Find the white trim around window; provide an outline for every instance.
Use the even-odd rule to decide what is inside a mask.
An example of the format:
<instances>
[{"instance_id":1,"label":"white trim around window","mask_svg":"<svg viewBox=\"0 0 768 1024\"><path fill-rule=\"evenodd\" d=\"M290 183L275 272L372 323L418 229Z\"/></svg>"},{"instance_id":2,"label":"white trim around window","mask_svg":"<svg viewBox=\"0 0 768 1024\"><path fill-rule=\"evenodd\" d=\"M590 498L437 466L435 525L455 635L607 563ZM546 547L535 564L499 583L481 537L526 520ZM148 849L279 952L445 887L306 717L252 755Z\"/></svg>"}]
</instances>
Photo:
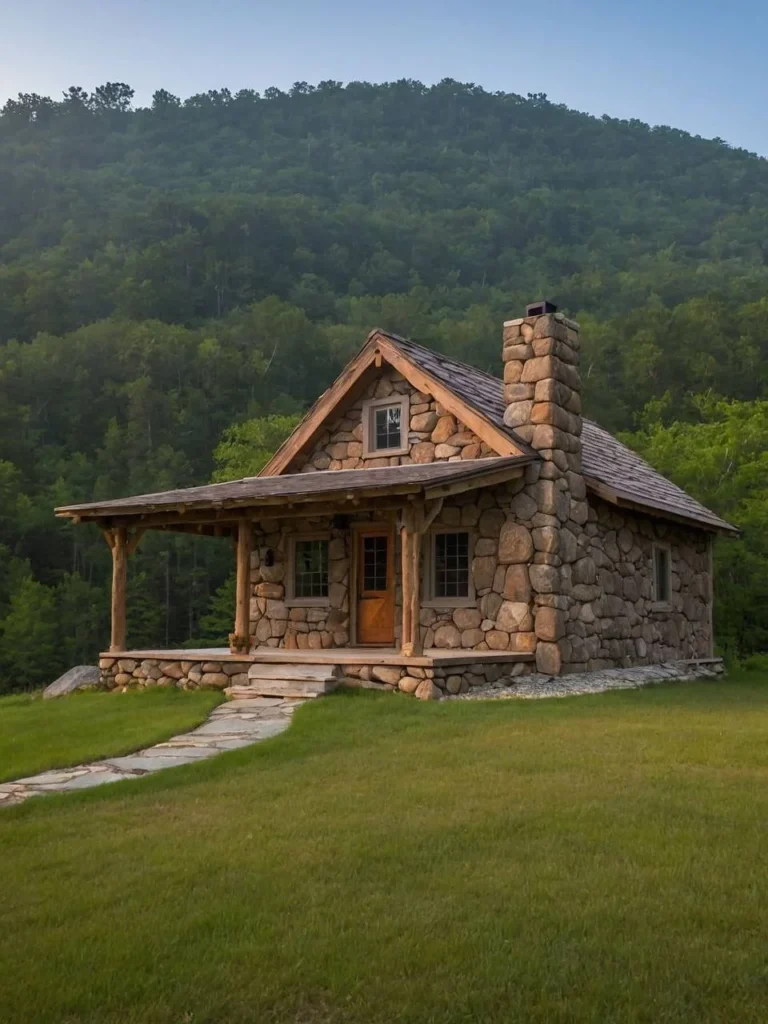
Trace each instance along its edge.
<instances>
[{"instance_id":1,"label":"white trim around window","mask_svg":"<svg viewBox=\"0 0 768 1024\"><path fill-rule=\"evenodd\" d=\"M476 593L472 575L472 566L476 536L474 530L454 526L434 527L428 532L424 549L424 557L422 583L423 598L422 607L443 608L474 607L476 600ZM436 578L437 559L436 554L437 538L447 535L461 535L466 538L466 583L467 593L453 596L435 596L439 588ZM460 561L458 569L464 568L460 554L456 552L454 556L459 555ZM462 551L464 546L459 543L459 547Z\"/></svg>"},{"instance_id":2,"label":"white trim around window","mask_svg":"<svg viewBox=\"0 0 768 1024\"><path fill-rule=\"evenodd\" d=\"M285 589L285 604L290 607L327 607L329 603L329 561L328 554L329 536L327 532L317 532L313 533L302 533L290 536L286 564ZM324 543L324 584L325 594L314 596L296 596L296 545L303 542L319 542Z\"/></svg>"},{"instance_id":3,"label":"white trim around window","mask_svg":"<svg viewBox=\"0 0 768 1024\"><path fill-rule=\"evenodd\" d=\"M671 608L672 592L671 584L672 566L672 551L669 544L654 542L652 548L652 575L654 607L659 610L665 610Z\"/></svg>"},{"instance_id":4,"label":"white trim around window","mask_svg":"<svg viewBox=\"0 0 768 1024\"><path fill-rule=\"evenodd\" d=\"M410 402L408 394L400 395L395 394L385 398L367 400L363 403L362 414L363 438L363 458L395 456L409 454ZM377 412L388 408L399 408L400 422L400 446L376 448L376 429L375 420Z\"/></svg>"}]
</instances>

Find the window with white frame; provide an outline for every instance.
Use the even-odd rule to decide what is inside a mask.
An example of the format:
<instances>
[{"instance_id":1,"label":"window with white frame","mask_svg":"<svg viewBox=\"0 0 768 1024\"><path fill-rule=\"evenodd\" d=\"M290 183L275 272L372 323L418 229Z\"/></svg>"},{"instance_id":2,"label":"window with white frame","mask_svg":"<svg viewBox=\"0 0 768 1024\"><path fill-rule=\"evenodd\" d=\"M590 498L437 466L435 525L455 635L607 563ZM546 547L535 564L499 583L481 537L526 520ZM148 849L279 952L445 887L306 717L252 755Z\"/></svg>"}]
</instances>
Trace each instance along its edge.
<instances>
[{"instance_id":1,"label":"window with white frame","mask_svg":"<svg viewBox=\"0 0 768 1024\"><path fill-rule=\"evenodd\" d=\"M409 407L408 396L393 396L389 398L371 400L363 404L363 440L364 456L384 456L408 453Z\"/></svg>"},{"instance_id":2,"label":"window with white frame","mask_svg":"<svg viewBox=\"0 0 768 1024\"><path fill-rule=\"evenodd\" d=\"M671 554L668 546L655 544L653 548L653 572L654 600L658 603L669 603L671 596Z\"/></svg>"},{"instance_id":3,"label":"window with white frame","mask_svg":"<svg viewBox=\"0 0 768 1024\"><path fill-rule=\"evenodd\" d=\"M471 574L472 535L470 530L438 529L431 532L427 553L426 566L425 595L428 603L439 605L465 605L474 601L475 595Z\"/></svg>"},{"instance_id":4,"label":"window with white frame","mask_svg":"<svg viewBox=\"0 0 768 1024\"><path fill-rule=\"evenodd\" d=\"M298 537L292 540L289 588L289 599L299 602L312 603L326 603L328 596L329 575L328 570L328 553L329 543L327 538L315 537L302 538Z\"/></svg>"}]
</instances>

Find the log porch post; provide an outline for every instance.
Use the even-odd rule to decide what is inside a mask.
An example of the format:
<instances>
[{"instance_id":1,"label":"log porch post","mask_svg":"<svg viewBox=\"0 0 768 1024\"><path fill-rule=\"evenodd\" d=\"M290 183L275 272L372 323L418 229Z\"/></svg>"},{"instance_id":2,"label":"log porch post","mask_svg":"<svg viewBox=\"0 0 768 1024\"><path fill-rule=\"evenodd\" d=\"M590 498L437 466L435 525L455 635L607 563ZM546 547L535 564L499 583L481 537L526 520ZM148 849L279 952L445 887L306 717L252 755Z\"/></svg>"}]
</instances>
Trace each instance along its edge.
<instances>
[{"instance_id":1,"label":"log porch post","mask_svg":"<svg viewBox=\"0 0 768 1024\"><path fill-rule=\"evenodd\" d=\"M424 503L406 506L403 510L401 531L402 619L401 652L407 656L420 655L423 651L420 636L421 570L421 539L424 528Z\"/></svg>"},{"instance_id":2,"label":"log porch post","mask_svg":"<svg viewBox=\"0 0 768 1024\"><path fill-rule=\"evenodd\" d=\"M401 518L402 602L402 626L401 653L406 656L423 655L423 645L421 641L420 616L421 602L421 563L422 539L443 507L443 498L436 498L427 506L423 500L403 507Z\"/></svg>"},{"instance_id":3,"label":"log porch post","mask_svg":"<svg viewBox=\"0 0 768 1024\"><path fill-rule=\"evenodd\" d=\"M111 549L113 565L111 601L111 633L110 652L118 652L126 650L126 599L127 577L127 530L123 526L113 531L113 542Z\"/></svg>"},{"instance_id":4,"label":"log porch post","mask_svg":"<svg viewBox=\"0 0 768 1024\"><path fill-rule=\"evenodd\" d=\"M126 612L127 566L128 556L135 551L143 535L144 530L137 530L131 535L125 526L103 530L104 536L111 550L113 567L111 598L111 629L110 652L123 652L126 648Z\"/></svg>"},{"instance_id":5,"label":"log porch post","mask_svg":"<svg viewBox=\"0 0 768 1024\"><path fill-rule=\"evenodd\" d=\"M250 646L250 565L252 545L252 526L250 520L243 518L238 521L237 536L236 569L236 608L234 632L231 645L232 651L240 653L247 652Z\"/></svg>"}]
</instances>

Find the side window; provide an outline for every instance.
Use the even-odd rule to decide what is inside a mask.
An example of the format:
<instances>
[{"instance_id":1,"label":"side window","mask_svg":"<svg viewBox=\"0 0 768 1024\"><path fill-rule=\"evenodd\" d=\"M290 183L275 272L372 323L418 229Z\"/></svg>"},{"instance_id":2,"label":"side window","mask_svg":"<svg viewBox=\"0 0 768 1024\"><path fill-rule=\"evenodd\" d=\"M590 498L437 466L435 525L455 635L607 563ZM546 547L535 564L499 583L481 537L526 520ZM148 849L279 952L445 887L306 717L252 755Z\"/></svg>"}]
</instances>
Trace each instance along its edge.
<instances>
[{"instance_id":1,"label":"side window","mask_svg":"<svg viewBox=\"0 0 768 1024\"><path fill-rule=\"evenodd\" d=\"M467 530L447 530L439 529L431 532L427 555L425 593L426 600L436 605L457 606L467 605L474 601L475 594L471 576L472 533Z\"/></svg>"},{"instance_id":2,"label":"side window","mask_svg":"<svg viewBox=\"0 0 768 1024\"><path fill-rule=\"evenodd\" d=\"M328 596L328 540L320 538L293 539L290 597L295 600L320 603L325 603Z\"/></svg>"},{"instance_id":3,"label":"side window","mask_svg":"<svg viewBox=\"0 0 768 1024\"><path fill-rule=\"evenodd\" d=\"M363 455L369 457L403 454L407 454L409 450L408 442L409 422L409 396L395 396L388 399L371 400L365 403L363 409Z\"/></svg>"},{"instance_id":4,"label":"side window","mask_svg":"<svg viewBox=\"0 0 768 1024\"><path fill-rule=\"evenodd\" d=\"M670 601L671 593L671 566L670 549L662 545L654 545L653 552L653 568L654 596L655 602L666 603Z\"/></svg>"}]
</instances>

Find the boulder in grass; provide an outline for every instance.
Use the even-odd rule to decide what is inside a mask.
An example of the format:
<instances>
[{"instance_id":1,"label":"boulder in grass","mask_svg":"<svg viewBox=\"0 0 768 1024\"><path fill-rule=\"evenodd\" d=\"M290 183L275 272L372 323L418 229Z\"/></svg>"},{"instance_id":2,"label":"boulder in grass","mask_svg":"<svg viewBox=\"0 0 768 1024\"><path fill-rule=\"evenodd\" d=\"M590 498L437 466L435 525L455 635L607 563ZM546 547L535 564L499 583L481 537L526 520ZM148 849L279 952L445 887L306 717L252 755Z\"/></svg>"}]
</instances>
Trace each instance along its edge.
<instances>
[{"instance_id":1,"label":"boulder in grass","mask_svg":"<svg viewBox=\"0 0 768 1024\"><path fill-rule=\"evenodd\" d=\"M101 673L97 666L81 665L71 668L45 689L43 695L44 699L54 698L67 695L79 689L92 689L99 688L101 684Z\"/></svg>"}]
</instances>

